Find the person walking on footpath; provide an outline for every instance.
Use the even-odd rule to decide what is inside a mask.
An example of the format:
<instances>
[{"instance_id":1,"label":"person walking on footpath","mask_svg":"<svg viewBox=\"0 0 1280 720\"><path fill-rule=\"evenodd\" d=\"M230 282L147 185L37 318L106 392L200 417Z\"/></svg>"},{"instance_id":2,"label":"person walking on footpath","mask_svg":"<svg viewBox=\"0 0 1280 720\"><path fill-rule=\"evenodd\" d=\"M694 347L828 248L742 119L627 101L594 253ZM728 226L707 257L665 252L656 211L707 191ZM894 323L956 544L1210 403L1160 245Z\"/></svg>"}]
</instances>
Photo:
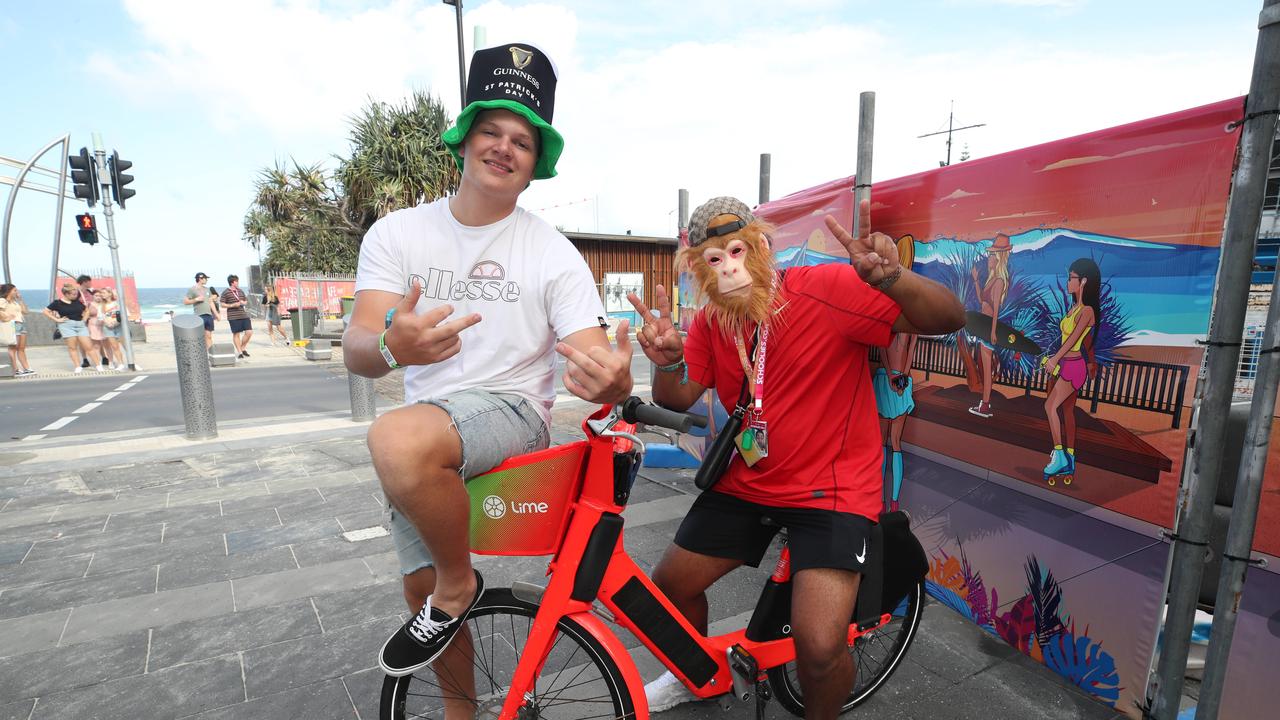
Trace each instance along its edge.
<instances>
[{"instance_id":1,"label":"person walking on footpath","mask_svg":"<svg viewBox=\"0 0 1280 720\"><path fill-rule=\"evenodd\" d=\"M469 551L469 500L465 482L513 456L548 447L556 352L566 358L565 386L573 395L593 403L619 403L631 393L629 325L618 326L616 350L607 340L602 302L585 259L560 232L516 204L531 180L553 177L564 139L551 125L557 77L552 61L535 46L517 43L477 51L472 58L464 109L442 139L463 171L456 195L388 214L371 227L361 244L352 317L342 340L347 370L374 379L403 366L406 406L382 414L370 428L367 445L386 497L407 601L414 614L383 646L378 662L387 674L404 676L432 663L446 691L446 712L465 714L475 709L469 632L457 633L485 587L480 573L472 569Z\"/></svg>"},{"instance_id":2,"label":"person walking on footpath","mask_svg":"<svg viewBox=\"0 0 1280 720\"><path fill-rule=\"evenodd\" d=\"M233 344L237 352L237 359L249 357L248 344L252 334L252 324L247 308L247 296L239 287L239 277L233 274L227 277L228 287L221 295L221 305L226 311L226 316L229 322L233 340Z\"/></svg>"},{"instance_id":3,"label":"person walking on footpath","mask_svg":"<svg viewBox=\"0 0 1280 720\"><path fill-rule=\"evenodd\" d=\"M93 351L86 322L88 309L80 300L80 288L75 283L67 282L62 286L60 297L52 301L42 312L57 324L57 330L66 345L75 375L80 373L86 368L80 361L90 356Z\"/></svg>"},{"instance_id":4,"label":"person walking on footpath","mask_svg":"<svg viewBox=\"0 0 1280 720\"><path fill-rule=\"evenodd\" d=\"M282 330L280 313L279 309L280 301L273 285L267 284L262 300L268 325L268 336L269 342L274 342L274 336L278 333L281 340L285 345L289 344L288 338Z\"/></svg>"},{"instance_id":5,"label":"person walking on footpath","mask_svg":"<svg viewBox=\"0 0 1280 720\"><path fill-rule=\"evenodd\" d=\"M188 291L182 303L192 306L194 314L201 317L205 331L205 341L207 349L211 347L214 327L214 312L211 305L212 298L209 289L205 286L209 277L205 273L199 272L194 275L195 284Z\"/></svg>"},{"instance_id":6,"label":"person walking on footpath","mask_svg":"<svg viewBox=\"0 0 1280 720\"><path fill-rule=\"evenodd\" d=\"M25 314L29 311L15 284L5 283L0 286L0 345L6 346L15 377L31 375L35 374L26 356L27 335L24 324Z\"/></svg>"}]
</instances>

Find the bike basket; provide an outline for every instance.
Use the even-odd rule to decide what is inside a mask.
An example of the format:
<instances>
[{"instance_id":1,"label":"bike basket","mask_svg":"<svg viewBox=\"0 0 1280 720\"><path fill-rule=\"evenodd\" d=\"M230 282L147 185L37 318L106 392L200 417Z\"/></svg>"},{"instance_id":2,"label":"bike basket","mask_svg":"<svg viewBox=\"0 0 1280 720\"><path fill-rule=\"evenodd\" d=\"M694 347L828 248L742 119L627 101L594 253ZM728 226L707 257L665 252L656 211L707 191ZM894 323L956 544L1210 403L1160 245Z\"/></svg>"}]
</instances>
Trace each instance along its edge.
<instances>
[{"instance_id":1,"label":"bike basket","mask_svg":"<svg viewBox=\"0 0 1280 720\"><path fill-rule=\"evenodd\" d=\"M510 459L487 473L475 477L466 482L470 498L470 538L472 553L492 555L550 555L557 548L568 521L570 506L576 499L581 482L582 466L587 447L586 442L577 442Z\"/></svg>"}]
</instances>

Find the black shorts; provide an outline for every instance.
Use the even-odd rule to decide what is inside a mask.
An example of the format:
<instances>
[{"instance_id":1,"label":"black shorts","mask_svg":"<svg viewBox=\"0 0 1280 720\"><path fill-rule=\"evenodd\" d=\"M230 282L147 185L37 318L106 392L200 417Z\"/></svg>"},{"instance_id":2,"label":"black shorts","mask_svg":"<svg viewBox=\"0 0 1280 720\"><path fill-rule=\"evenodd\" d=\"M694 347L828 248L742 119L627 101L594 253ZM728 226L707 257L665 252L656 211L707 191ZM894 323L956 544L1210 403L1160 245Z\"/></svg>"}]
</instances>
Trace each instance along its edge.
<instances>
[{"instance_id":1,"label":"black shorts","mask_svg":"<svg viewBox=\"0 0 1280 720\"><path fill-rule=\"evenodd\" d=\"M210 314L203 314L198 317L202 318L204 326L206 332L213 332L215 328L215 322L213 316Z\"/></svg>"},{"instance_id":2,"label":"black shorts","mask_svg":"<svg viewBox=\"0 0 1280 720\"><path fill-rule=\"evenodd\" d=\"M252 330L251 319L249 318L241 318L239 319L229 319L230 328L232 333L236 334L247 331Z\"/></svg>"},{"instance_id":3,"label":"black shorts","mask_svg":"<svg viewBox=\"0 0 1280 720\"><path fill-rule=\"evenodd\" d=\"M817 568L843 569L862 573L873 522L863 516L823 509L764 506L714 491L706 491L698 497L678 529L674 542L684 550L715 557L737 559L752 567L758 567L779 527L787 527L792 571ZM770 519L773 524L764 524L764 518Z\"/></svg>"}]
</instances>

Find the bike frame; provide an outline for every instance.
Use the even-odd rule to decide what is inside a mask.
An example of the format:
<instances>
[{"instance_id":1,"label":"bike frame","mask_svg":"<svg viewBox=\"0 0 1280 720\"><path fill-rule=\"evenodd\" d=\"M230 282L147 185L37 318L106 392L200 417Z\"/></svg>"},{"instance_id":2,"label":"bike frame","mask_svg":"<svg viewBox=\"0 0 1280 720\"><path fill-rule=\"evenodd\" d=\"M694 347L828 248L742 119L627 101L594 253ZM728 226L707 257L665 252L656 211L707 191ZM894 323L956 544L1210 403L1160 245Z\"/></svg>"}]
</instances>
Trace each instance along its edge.
<instances>
[{"instance_id":1,"label":"bike frame","mask_svg":"<svg viewBox=\"0 0 1280 720\"><path fill-rule=\"evenodd\" d=\"M583 424L587 436L580 494L570 508L571 516L548 568L549 582L541 596L539 607L500 716L501 720L515 720L555 639L557 622L569 616L600 641L619 668L636 706L635 718L642 720L649 718L642 679L626 648L609 628L591 610L598 599L618 623L632 633L699 698L712 698L735 689L727 652L738 645L757 662L761 680L764 671L796 659L794 642L790 637L756 642L747 638L745 628L710 637L701 635L625 551L621 517L631 485L620 499L615 493L615 437L599 435L587 423L610 416L611 408L605 405ZM783 583L791 578L786 547L773 579ZM851 624L847 640L850 645L863 633ZM886 614L877 625L889 620Z\"/></svg>"}]
</instances>

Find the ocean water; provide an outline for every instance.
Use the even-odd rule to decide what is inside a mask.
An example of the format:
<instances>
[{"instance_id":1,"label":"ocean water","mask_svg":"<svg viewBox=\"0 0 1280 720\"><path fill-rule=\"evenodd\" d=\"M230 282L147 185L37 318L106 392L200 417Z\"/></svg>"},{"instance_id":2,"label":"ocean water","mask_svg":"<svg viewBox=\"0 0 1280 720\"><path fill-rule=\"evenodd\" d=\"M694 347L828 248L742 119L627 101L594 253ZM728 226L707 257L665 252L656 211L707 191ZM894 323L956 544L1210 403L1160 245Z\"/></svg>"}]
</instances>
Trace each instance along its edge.
<instances>
[{"instance_id":1,"label":"ocean water","mask_svg":"<svg viewBox=\"0 0 1280 720\"><path fill-rule=\"evenodd\" d=\"M164 321L168 319L167 312L171 311L176 313L191 312L190 307L182 304L188 288L138 288L138 298L143 322L151 322Z\"/></svg>"}]
</instances>

